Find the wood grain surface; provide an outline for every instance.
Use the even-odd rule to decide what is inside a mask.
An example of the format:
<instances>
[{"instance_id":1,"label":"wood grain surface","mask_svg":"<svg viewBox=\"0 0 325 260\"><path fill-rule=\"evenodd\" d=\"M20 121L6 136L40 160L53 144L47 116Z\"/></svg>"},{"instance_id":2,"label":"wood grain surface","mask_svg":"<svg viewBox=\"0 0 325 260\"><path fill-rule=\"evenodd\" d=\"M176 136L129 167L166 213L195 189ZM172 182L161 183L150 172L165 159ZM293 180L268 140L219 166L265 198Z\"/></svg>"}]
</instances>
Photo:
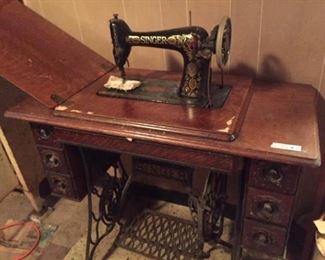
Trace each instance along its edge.
<instances>
[{"instance_id":1,"label":"wood grain surface","mask_svg":"<svg viewBox=\"0 0 325 260\"><path fill-rule=\"evenodd\" d=\"M237 174L242 168L242 158L235 156L231 156L220 153L213 153L206 151L181 147L166 145L143 141L116 137L117 136L102 135L92 133L88 133L72 130L74 131L55 127L54 134L59 141L65 143L76 145L80 145L96 149L104 150L119 153L146 157L168 161L174 163L180 163L189 166L213 169L228 174Z\"/></svg>"},{"instance_id":2,"label":"wood grain surface","mask_svg":"<svg viewBox=\"0 0 325 260\"><path fill-rule=\"evenodd\" d=\"M229 76L225 78L238 89L231 92L223 108L219 110L193 109L188 107L129 100L97 97L94 93L106 77L105 72L112 69L113 65L31 11L15 1L2 1L0 7L0 35L1 39L0 46L2 50L0 54L0 75L26 91L38 101L51 108L58 102L69 99L66 105L78 115L82 113L109 116L102 122L95 122L73 118L62 118L53 115L53 111L32 100L27 100L7 112L7 116L94 133L101 133L110 135L190 148L194 149L295 164L320 165L320 158L318 128L316 113L316 92L311 86L294 84L260 83L256 85L251 101L245 103L249 94L249 79ZM163 79L177 79L177 74L143 70L140 74L150 77L159 75ZM294 151L275 149L270 146L274 142L301 146L301 151ZM216 140L221 131L238 135L234 142L225 142ZM249 102L246 116L239 114L244 112ZM60 97L55 101L50 97L54 95Z\"/></svg>"},{"instance_id":3,"label":"wood grain surface","mask_svg":"<svg viewBox=\"0 0 325 260\"><path fill-rule=\"evenodd\" d=\"M0 76L1 76L23 90L43 104L49 107L54 107L57 103L63 101L101 76L106 72L113 68L113 64L104 59L58 28L17 1L0 1L0 50ZM53 100L52 95L57 96L57 101Z\"/></svg>"},{"instance_id":4,"label":"wood grain surface","mask_svg":"<svg viewBox=\"0 0 325 260\"><path fill-rule=\"evenodd\" d=\"M225 76L225 85L231 85L231 90L222 108L213 109L202 108L183 105L176 105L159 103L147 101L137 101L129 99L121 98L104 97L96 95L96 92L101 89L112 73L109 73L92 84L84 90L78 93L53 111L56 115L114 124L124 126L126 125L141 129L164 132L168 132L209 139L215 139L227 141L235 139L239 134L242 121L245 116L252 92L252 79L247 77L243 77ZM180 79L181 73L133 69L126 72L129 78L138 78L138 77L159 79L164 80L175 80L176 84ZM215 84L220 83L220 76L215 75L214 80Z\"/></svg>"},{"instance_id":5,"label":"wood grain surface","mask_svg":"<svg viewBox=\"0 0 325 260\"><path fill-rule=\"evenodd\" d=\"M138 128L128 125L121 125L110 123L104 123L54 116L53 111L49 109L30 98L7 111L6 116L14 118L72 129L86 131L86 134L99 133L138 140L143 140L156 143L162 143L174 146L188 147L194 149L235 155L245 157L299 165L320 166L320 159L318 126L316 112L316 101L317 93L311 86L285 83L257 83L240 132L238 138L232 142L209 140L205 138L189 136L179 133ZM271 148L273 142L301 145L302 149L300 152ZM109 101L106 109L110 109ZM170 109L167 113L174 113Z\"/></svg>"}]
</instances>

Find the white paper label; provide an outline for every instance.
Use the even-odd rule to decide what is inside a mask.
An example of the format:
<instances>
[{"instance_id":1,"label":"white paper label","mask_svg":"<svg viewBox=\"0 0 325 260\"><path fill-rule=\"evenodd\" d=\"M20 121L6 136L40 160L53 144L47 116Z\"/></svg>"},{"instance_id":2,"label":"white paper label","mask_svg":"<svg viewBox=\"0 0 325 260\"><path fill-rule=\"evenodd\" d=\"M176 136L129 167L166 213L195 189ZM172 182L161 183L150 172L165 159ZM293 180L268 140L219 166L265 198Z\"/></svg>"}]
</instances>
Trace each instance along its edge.
<instances>
[{"instance_id":1,"label":"white paper label","mask_svg":"<svg viewBox=\"0 0 325 260\"><path fill-rule=\"evenodd\" d=\"M271 145L272 148L286 150L301 152L302 148L300 145L287 144L281 143L273 142Z\"/></svg>"}]
</instances>

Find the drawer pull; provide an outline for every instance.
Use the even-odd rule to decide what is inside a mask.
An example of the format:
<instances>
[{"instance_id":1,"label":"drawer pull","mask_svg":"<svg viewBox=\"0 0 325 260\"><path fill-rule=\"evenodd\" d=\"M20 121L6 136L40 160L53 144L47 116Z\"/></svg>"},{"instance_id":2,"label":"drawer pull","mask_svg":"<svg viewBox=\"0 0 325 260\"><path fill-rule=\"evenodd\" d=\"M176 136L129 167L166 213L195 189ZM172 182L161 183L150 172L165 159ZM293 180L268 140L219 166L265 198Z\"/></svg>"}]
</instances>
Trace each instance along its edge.
<instances>
[{"instance_id":1,"label":"drawer pull","mask_svg":"<svg viewBox=\"0 0 325 260\"><path fill-rule=\"evenodd\" d=\"M255 243L256 241L256 243L264 246L272 244L272 240L270 236L265 232L261 231L260 231L258 232L257 232L253 234L253 239Z\"/></svg>"},{"instance_id":2,"label":"drawer pull","mask_svg":"<svg viewBox=\"0 0 325 260\"><path fill-rule=\"evenodd\" d=\"M40 139L45 140L49 139L50 138L50 134L49 130L48 130L44 128L40 128L38 131L39 137L40 135Z\"/></svg>"},{"instance_id":3,"label":"drawer pull","mask_svg":"<svg viewBox=\"0 0 325 260\"><path fill-rule=\"evenodd\" d=\"M60 166L60 160L55 154L49 153L48 154L47 153L45 157L46 163L46 165L51 168L56 168Z\"/></svg>"},{"instance_id":4,"label":"drawer pull","mask_svg":"<svg viewBox=\"0 0 325 260\"><path fill-rule=\"evenodd\" d=\"M257 203L257 215L263 218L270 219L278 212L278 205L275 203L271 201L264 201L260 202L254 202Z\"/></svg>"},{"instance_id":5,"label":"drawer pull","mask_svg":"<svg viewBox=\"0 0 325 260\"><path fill-rule=\"evenodd\" d=\"M65 180L58 177L52 177L52 185L53 191L59 194L67 196L69 195L69 187Z\"/></svg>"},{"instance_id":6,"label":"drawer pull","mask_svg":"<svg viewBox=\"0 0 325 260\"><path fill-rule=\"evenodd\" d=\"M59 190L64 193L65 193L67 186L62 180L57 179L53 181L55 182L54 183L58 190Z\"/></svg>"},{"instance_id":7,"label":"drawer pull","mask_svg":"<svg viewBox=\"0 0 325 260\"><path fill-rule=\"evenodd\" d=\"M275 205L273 203L269 202L264 202L262 206L262 209L263 211L268 213L271 214L275 212Z\"/></svg>"},{"instance_id":8,"label":"drawer pull","mask_svg":"<svg viewBox=\"0 0 325 260\"><path fill-rule=\"evenodd\" d=\"M266 173L265 175L265 179L270 182L279 186L283 178L283 174L281 172L274 168L270 168Z\"/></svg>"}]
</instances>

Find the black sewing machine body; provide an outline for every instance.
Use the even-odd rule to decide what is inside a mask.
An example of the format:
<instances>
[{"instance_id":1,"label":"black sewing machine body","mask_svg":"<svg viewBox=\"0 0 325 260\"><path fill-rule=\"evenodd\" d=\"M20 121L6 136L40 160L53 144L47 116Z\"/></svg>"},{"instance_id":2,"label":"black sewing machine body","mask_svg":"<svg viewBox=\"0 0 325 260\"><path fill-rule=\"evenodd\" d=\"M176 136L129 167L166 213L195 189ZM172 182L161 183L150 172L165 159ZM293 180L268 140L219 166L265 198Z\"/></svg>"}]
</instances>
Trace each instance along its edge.
<instances>
[{"instance_id":1,"label":"black sewing machine body","mask_svg":"<svg viewBox=\"0 0 325 260\"><path fill-rule=\"evenodd\" d=\"M160 100L155 90L154 94L150 90L150 83L155 79L139 79L143 82L140 88L126 93L122 91L114 90L103 90L99 91L99 95L108 95L118 97L123 97L140 99L177 104L188 104L206 107L206 106L221 107L230 90L230 86L223 86L219 89L215 86L211 88L211 72L210 65L212 54L216 52L216 43L219 29L219 25L216 25L209 36L206 30L201 27L195 26L185 27L166 30L146 32L132 32L126 22L114 15L114 18L110 20L110 28L113 45L113 53L116 64L120 71L123 78L127 78L125 72L124 67L133 46L142 46L169 49L178 51L183 57L184 63L184 67L181 80L178 87L177 85L162 92ZM226 51L229 51L230 39L226 39L224 43L228 44ZM214 98L218 93L225 98ZM170 87L170 82L161 82L162 85L166 84ZM221 38L222 43L225 40ZM230 19L228 24L230 26Z\"/></svg>"}]
</instances>

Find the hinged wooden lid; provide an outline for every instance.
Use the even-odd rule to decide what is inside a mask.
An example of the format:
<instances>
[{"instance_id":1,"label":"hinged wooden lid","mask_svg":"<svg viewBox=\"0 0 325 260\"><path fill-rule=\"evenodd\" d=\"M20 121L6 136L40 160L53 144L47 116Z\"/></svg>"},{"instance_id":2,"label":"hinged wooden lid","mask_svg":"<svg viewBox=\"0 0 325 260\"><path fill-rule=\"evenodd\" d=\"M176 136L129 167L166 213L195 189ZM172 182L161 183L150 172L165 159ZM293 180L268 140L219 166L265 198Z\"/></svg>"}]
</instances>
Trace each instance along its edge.
<instances>
[{"instance_id":1,"label":"hinged wooden lid","mask_svg":"<svg viewBox=\"0 0 325 260\"><path fill-rule=\"evenodd\" d=\"M46 106L52 108L63 102L113 68L114 65L79 42L17 1L7 1L5 0L0 3L0 76L9 81Z\"/></svg>"}]
</instances>

